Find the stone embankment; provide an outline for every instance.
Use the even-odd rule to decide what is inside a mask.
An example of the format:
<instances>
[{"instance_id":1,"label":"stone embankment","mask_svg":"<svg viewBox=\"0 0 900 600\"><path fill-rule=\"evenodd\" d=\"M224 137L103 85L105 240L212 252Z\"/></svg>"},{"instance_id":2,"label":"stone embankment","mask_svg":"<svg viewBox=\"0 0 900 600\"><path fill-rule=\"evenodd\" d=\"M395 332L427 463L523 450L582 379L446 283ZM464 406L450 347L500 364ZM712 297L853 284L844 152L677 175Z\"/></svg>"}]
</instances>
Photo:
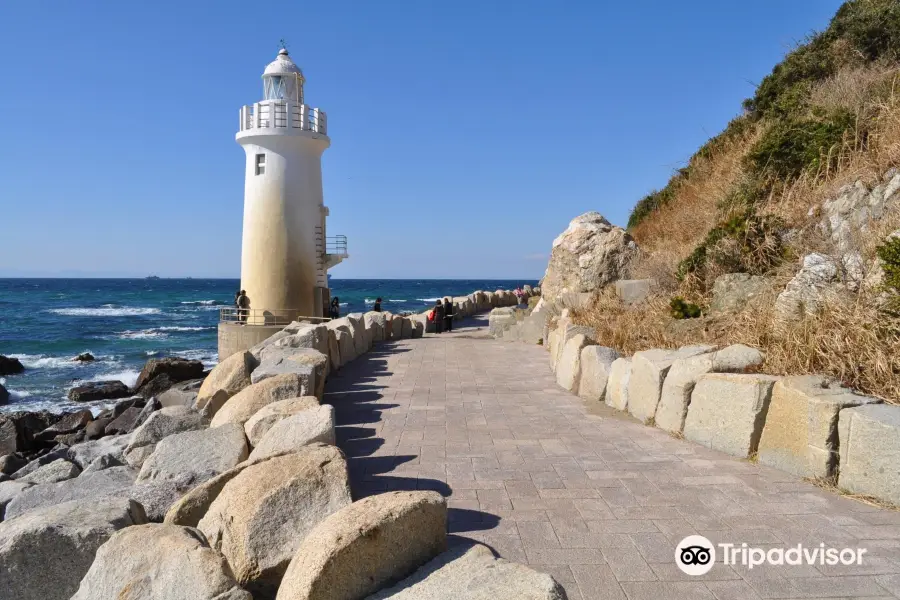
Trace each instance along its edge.
<instances>
[{"instance_id":1,"label":"stone embankment","mask_svg":"<svg viewBox=\"0 0 900 600\"><path fill-rule=\"evenodd\" d=\"M35 418L5 419L0 425L13 427L7 455L0 459L0 588L2 596L26 600L134 598L264 600L396 598L475 598L556 600L566 598L562 588L549 576L497 558L484 546L448 551L446 499L434 491L389 492L355 501L351 495L347 461L335 444L334 407L322 403L326 377L386 341L423 336L428 318L374 312L351 315L322 324L294 323L254 348L227 358L190 389L171 394L165 407L154 393L139 408L132 399L113 420L131 411L133 416L119 431L98 439L76 439L95 418L86 410L44 423ZM501 290L454 298L458 318L518 302L513 294ZM141 377L141 388L163 376L173 380L191 378L195 366L149 362ZM45 443L25 451L18 446L23 431Z\"/></svg>"},{"instance_id":2,"label":"stone embankment","mask_svg":"<svg viewBox=\"0 0 900 600\"><path fill-rule=\"evenodd\" d=\"M676 348L651 348L622 357L616 349L598 346L593 329L573 323L571 310L586 306L599 287L583 279L602 271L624 304L640 302L652 291L653 281L617 279L628 275L628 262L635 254L632 241L622 229L610 226L598 213L589 213L574 220L568 229L555 241L552 258L543 282L543 298L529 309L497 308L489 314L491 335L501 340L543 344L550 354L550 363L559 385L589 401L602 402L643 422L713 449L756 461L802 477L817 478L851 492L900 505L900 406L883 404L880 399L859 394L822 375L776 376L758 373L765 357L761 350L741 345L722 347L699 345ZM822 290L823 270L833 278L840 269L816 254L804 258L800 272L778 297L775 314L794 319L793 305L811 306ZM720 277L714 295L724 311L758 293L758 279L741 273ZM900 175L890 173L888 185L900 187ZM554 282L553 295L548 294L547 280ZM838 210L826 202L825 212ZM845 197L854 190L842 190ZM841 205L856 206L848 200ZM570 251L581 247L581 254Z\"/></svg>"}]
</instances>

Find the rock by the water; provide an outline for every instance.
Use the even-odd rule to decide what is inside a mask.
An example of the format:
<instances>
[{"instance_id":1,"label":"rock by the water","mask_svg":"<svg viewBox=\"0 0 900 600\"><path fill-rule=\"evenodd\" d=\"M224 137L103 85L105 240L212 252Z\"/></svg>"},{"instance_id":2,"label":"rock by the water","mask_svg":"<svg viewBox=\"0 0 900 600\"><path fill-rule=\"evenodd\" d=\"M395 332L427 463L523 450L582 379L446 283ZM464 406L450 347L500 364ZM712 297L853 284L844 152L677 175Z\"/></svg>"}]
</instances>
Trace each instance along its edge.
<instances>
[{"instance_id":1,"label":"rock by the water","mask_svg":"<svg viewBox=\"0 0 900 600\"><path fill-rule=\"evenodd\" d=\"M38 434L35 438L42 441L48 441L53 440L56 436L75 432L84 428L93 418L91 410L81 410L64 416L58 421Z\"/></svg>"},{"instance_id":2,"label":"rock by the water","mask_svg":"<svg viewBox=\"0 0 900 600\"><path fill-rule=\"evenodd\" d=\"M18 600L68 600L77 590L82 578L90 569L98 549L118 530L147 522L140 504L130 500L109 498L99 501L72 501L37 510L0 524L0 587L3 597Z\"/></svg>"},{"instance_id":3,"label":"rock by the water","mask_svg":"<svg viewBox=\"0 0 900 600\"><path fill-rule=\"evenodd\" d=\"M0 520L5 519L5 510L10 501L11 501L23 491L33 486L33 484L18 481L12 480L0 482Z\"/></svg>"},{"instance_id":4,"label":"rock by the water","mask_svg":"<svg viewBox=\"0 0 900 600\"><path fill-rule=\"evenodd\" d=\"M138 469L142 466L145 459L152 454L158 442L169 436L187 431L194 431L203 429L208 426L208 421L196 411L183 406L174 406L161 409L155 412L139 427L134 430L124 451L124 459L132 466Z\"/></svg>"},{"instance_id":5,"label":"rock by the water","mask_svg":"<svg viewBox=\"0 0 900 600\"><path fill-rule=\"evenodd\" d=\"M109 454L124 462L123 452L128 443L129 437L125 435L117 435L113 436L109 436L96 440L88 441L77 444L66 450L66 457L77 464L84 470L97 458L102 455Z\"/></svg>"},{"instance_id":6,"label":"rock by the water","mask_svg":"<svg viewBox=\"0 0 900 600\"><path fill-rule=\"evenodd\" d=\"M92 461L82 472L86 473L98 471L114 467L127 466L121 461L121 457L111 453L106 454L102 454Z\"/></svg>"},{"instance_id":7,"label":"rock by the water","mask_svg":"<svg viewBox=\"0 0 900 600\"><path fill-rule=\"evenodd\" d=\"M296 374L291 373L272 377L258 383L252 384L226 401L224 405L218 410L212 419L210 426L215 427L231 422L244 424L259 410L267 405L277 401L309 395L304 380Z\"/></svg>"},{"instance_id":8,"label":"rock by the water","mask_svg":"<svg viewBox=\"0 0 900 600\"><path fill-rule=\"evenodd\" d=\"M139 482L122 492L121 496L130 498L138 502L144 507L149 522L162 522L168 510L184 495L190 491L195 484L194 477L189 473L174 479L160 480Z\"/></svg>"},{"instance_id":9,"label":"rock by the water","mask_svg":"<svg viewBox=\"0 0 900 600\"><path fill-rule=\"evenodd\" d=\"M159 396L174 386L176 382L172 380L172 379L168 373L163 372L146 382L142 387L137 390L137 394L147 399Z\"/></svg>"},{"instance_id":10,"label":"rock by the water","mask_svg":"<svg viewBox=\"0 0 900 600\"><path fill-rule=\"evenodd\" d=\"M142 408L132 407L126 409L123 413L109 423L104 430L106 435L117 435L132 432L137 421L142 412Z\"/></svg>"},{"instance_id":11,"label":"rock by the water","mask_svg":"<svg viewBox=\"0 0 900 600\"><path fill-rule=\"evenodd\" d=\"M35 485L21 492L7 505L5 517L9 519L34 509L82 499L95 499L110 496L119 496L132 485L135 474L133 470L125 467L117 467L91 473L85 473L75 478L55 483Z\"/></svg>"},{"instance_id":12,"label":"rock by the water","mask_svg":"<svg viewBox=\"0 0 900 600\"><path fill-rule=\"evenodd\" d=\"M25 369L19 359L0 355L0 376L12 375L22 373Z\"/></svg>"},{"instance_id":13,"label":"rock by the water","mask_svg":"<svg viewBox=\"0 0 900 600\"><path fill-rule=\"evenodd\" d=\"M157 396L157 398L163 408L170 406L181 406L194 407L198 396L198 392L203 381L198 379L177 383Z\"/></svg>"},{"instance_id":14,"label":"rock by the water","mask_svg":"<svg viewBox=\"0 0 900 600\"><path fill-rule=\"evenodd\" d=\"M68 391L68 399L74 402L86 402L99 400L125 398L131 395L130 390L125 384L120 381L102 381L88 383L74 387Z\"/></svg>"},{"instance_id":15,"label":"rock by the water","mask_svg":"<svg viewBox=\"0 0 900 600\"><path fill-rule=\"evenodd\" d=\"M212 546L225 556L239 584L259 598L274 597L285 570L307 533L325 518L352 502L346 463L340 450L333 446L318 444L294 453L272 458L246 468L225 485L198 525Z\"/></svg>"},{"instance_id":16,"label":"rock by the water","mask_svg":"<svg viewBox=\"0 0 900 600\"><path fill-rule=\"evenodd\" d=\"M197 431L188 431L168 436L157 443L155 450L144 462L137 478L138 483L146 480L175 479L187 474L192 475L196 483L202 482L230 469L248 457L248 449L242 424L228 423L219 427Z\"/></svg>"},{"instance_id":17,"label":"rock by the water","mask_svg":"<svg viewBox=\"0 0 900 600\"><path fill-rule=\"evenodd\" d=\"M21 411L0 415L0 456L17 452L29 452L47 445L35 439L37 434L58 421L61 415L44 411L33 412Z\"/></svg>"},{"instance_id":18,"label":"rock by the water","mask_svg":"<svg viewBox=\"0 0 900 600\"><path fill-rule=\"evenodd\" d=\"M349 598L363 598L377 591L386 584L404 578L447 548L447 510L445 498L433 491L391 492L364 498L332 514L316 526L303 540L289 565L277 594L277 600L335 600Z\"/></svg>"},{"instance_id":19,"label":"rock by the water","mask_svg":"<svg viewBox=\"0 0 900 600\"><path fill-rule=\"evenodd\" d=\"M227 399L236 394L251 384L250 375L258 364L257 359L248 351L233 354L215 366L210 373L204 380L197 395L196 405L198 409L203 408L207 403L217 392L224 391Z\"/></svg>"},{"instance_id":20,"label":"rock by the water","mask_svg":"<svg viewBox=\"0 0 900 600\"><path fill-rule=\"evenodd\" d=\"M295 373L304 380L308 392L302 395L314 395L321 399L324 392L325 379L329 369L329 363L327 355L313 349L305 348L293 348L274 345L263 350L259 367L255 369L251 375L251 380L254 384L274 376L287 373Z\"/></svg>"},{"instance_id":21,"label":"rock by the water","mask_svg":"<svg viewBox=\"0 0 900 600\"><path fill-rule=\"evenodd\" d=\"M0 473L11 475L24 466L29 462L24 457L16 454L10 454L0 457Z\"/></svg>"},{"instance_id":22,"label":"rock by the water","mask_svg":"<svg viewBox=\"0 0 900 600\"><path fill-rule=\"evenodd\" d=\"M173 383L203 377L204 368L201 361L170 357L165 358L154 358L147 361L140 374L135 384L135 390L139 390L156 377L165 373Z\"/></svg>"},{"instance_id":23,"label":"rock by the water","mask_svg":"<svg viewBox=\"0 0 900 600\"><path fill-rule=\"evenodd\" d=\"M554 240L550 260L542 282L542 297L553 300L566 291L575 293L594 292L617 280L627 278L631 264L638 254L638 246L624 229L612 225L598 212L589 212L573 219L567 229Z\"/></svg>"},{"instance_id":24,"label":"rock by the water","mask_svg":"<svg viewBox=\"0 0 900 600\"><path fill-rule=\"evenodd\" d=\"M113 421L112 417L96 418L87 424L84 429L86 440L96 440L106 435L106 427Z\"/></svg>"},{"instance_id":25,"label":"rock by the water","mask_svg":"<svg viewBox=\"0 0 900 600\"><path fill-rule=\"evenodd\" d=\"M7 404L10 398L10 394L6 388L0 383L0 405L4 405Z\"/></svg>"},{"instance_id":26,"label":"rock by the water","mask_svg":"<svg viewBox=\"0 0 900 600\"><path fill-rule=\"evenodd\" d=\"M317 407L291 415L275 423L263 436L250 455L250 459L257 459L289 451L297 451L309 444L317 442L335 445L334 418L334 408L330 405L322 405Z\"/></svg>"},{"instance_id":27,"label":"rock by the water","mask_svg":"<svg viewBox=\"0 0 900 600\"><path fill-rule=\"evenodd\" d=\"M489 548L479 544L465 550L461 548L443 553L419 569L412 575L391 588L385 589L367 598L367 600L566 600L565 590L551 576L537 571L527 566L495 557Z\"/></svg>"},{"instance_id":28,"label":"rock by the water","mask_svg":"<svg viewBox=\"0 0 900 600\"><path fill-rule=\"evenodd\" d=\"M12 479L17 479L23 477L32 473L44 466L59 459L68 459L68 454L65 449L56 449L34 458L19 469L13 474Z\"/></svg>"},{"instance_id":29,"label":"rock by the water","mask_svg":"<svg viewBox=\"0 0 900 600\"><path fill-rule=\"evenodd\" d=\"M195 529L167 524L148 524L126 528L118 532L97 550L96 557L71 600L164 600L252 600L251 595L238 587L224 558L211 548L201 533Z\"/></svg>"},{"instance_id":30,"label":"rock by the water","mask_svg":"<svg viewBox=\"0 0 900 600\"><path fill-rule=\"evenodd\" d=\"M84 352L71 359L76 362L92 362L96 360L94 356L89 352Z\"/></svg>"},{"instance_id":31,"label":"rock by the water","mask_svg":"<svg viewBox=\"0 0 900 600\"><path fill-rule=\"evenodd\" d=\"M297 398L292 398L271 403L257 411L244 425L246 434L251 446L256 447L262 438L274 424L283 419L298 413L321 406L318 400L315 396L305 396Z\"/></svg>"}]
</instances>

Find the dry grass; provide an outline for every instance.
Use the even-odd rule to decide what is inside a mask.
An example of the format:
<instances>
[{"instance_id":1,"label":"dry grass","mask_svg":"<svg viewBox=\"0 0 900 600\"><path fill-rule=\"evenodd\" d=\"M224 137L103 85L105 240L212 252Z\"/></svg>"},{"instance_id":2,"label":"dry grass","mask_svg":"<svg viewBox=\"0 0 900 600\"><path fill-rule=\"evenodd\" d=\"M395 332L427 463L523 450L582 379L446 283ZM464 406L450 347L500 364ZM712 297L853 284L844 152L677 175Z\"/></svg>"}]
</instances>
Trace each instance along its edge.
<instances>
[{"instance_id":1,"label":"dry grass","mask_svg":"<svg viewBox=\"0 0 900 600\"><path fill-rule=\"evenodd\" d=\"M849 499L854 500L867 505L887 510L900 511L900 506L896 505L873 496L862 494L857 494L850 491L837 485L836 477L829 478L815 477L808 477L803 480L819 488L842 496Z\"/></svg>"}]
</instances>

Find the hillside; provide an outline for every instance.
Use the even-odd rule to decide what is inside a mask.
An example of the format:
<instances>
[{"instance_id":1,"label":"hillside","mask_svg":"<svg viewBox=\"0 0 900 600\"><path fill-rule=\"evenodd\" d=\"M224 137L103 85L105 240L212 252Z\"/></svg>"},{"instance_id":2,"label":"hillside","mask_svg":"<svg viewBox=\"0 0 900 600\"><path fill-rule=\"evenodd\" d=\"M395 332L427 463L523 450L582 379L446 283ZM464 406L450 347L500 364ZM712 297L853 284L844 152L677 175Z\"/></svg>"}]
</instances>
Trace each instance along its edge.
<instances>
[{"instance_id":1,"label":"hillside","mask_svg":"<svg viewBox=\"0 0 900 600\"><path fill-rule=\"evenodd\" d=\"M900 161L900 3L895 0L849 0L837 11L827 29L808 38L775 66L723 132L706 142L661 190L652 192L635 204L627 227L640 249L640 257L631 265L631 278L653 278L658 284L652 298L631 308L621 304L610 289L600 293L590 308L582 310L576 318L598 330L599 342L627 352L653 347L670 347L699 341L745 343L766 350L765 372L780 374L819 372L836 376L849 385L893 401L900 401L900 359L897 355L900 305L895 294L900 287L900 240L886 237L900 227L900 195L892 188ZM753 276L755 295L738 310L713 310L715 291L722 292L733 279L719 279L734 272ZM785 291L800 288L797 317L778 311ZM816 260L834 271L817 281ZM806 257L807 268L797 273Z\"/></svg>"}]
</instances>

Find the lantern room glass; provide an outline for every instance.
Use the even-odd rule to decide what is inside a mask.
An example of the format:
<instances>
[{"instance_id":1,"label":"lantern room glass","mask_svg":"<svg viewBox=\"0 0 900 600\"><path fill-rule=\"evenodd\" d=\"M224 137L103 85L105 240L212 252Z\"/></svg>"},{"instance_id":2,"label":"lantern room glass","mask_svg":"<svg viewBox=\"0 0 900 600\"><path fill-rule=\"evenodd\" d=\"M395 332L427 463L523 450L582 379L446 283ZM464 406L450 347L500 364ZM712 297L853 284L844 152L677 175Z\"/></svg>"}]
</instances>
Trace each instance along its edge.
<instances>
[{"instance_id":1,"label":"lantern room glass","mask_svg":"<svg viewBox=\"0 0 900 600\"><path fill-rule=\"evenodd\" d=\"M264 83L264 100L286 100L303 104L303 99L302 80L295 75L267 75L263 77Z\"/></svg>"}]
</instances>

